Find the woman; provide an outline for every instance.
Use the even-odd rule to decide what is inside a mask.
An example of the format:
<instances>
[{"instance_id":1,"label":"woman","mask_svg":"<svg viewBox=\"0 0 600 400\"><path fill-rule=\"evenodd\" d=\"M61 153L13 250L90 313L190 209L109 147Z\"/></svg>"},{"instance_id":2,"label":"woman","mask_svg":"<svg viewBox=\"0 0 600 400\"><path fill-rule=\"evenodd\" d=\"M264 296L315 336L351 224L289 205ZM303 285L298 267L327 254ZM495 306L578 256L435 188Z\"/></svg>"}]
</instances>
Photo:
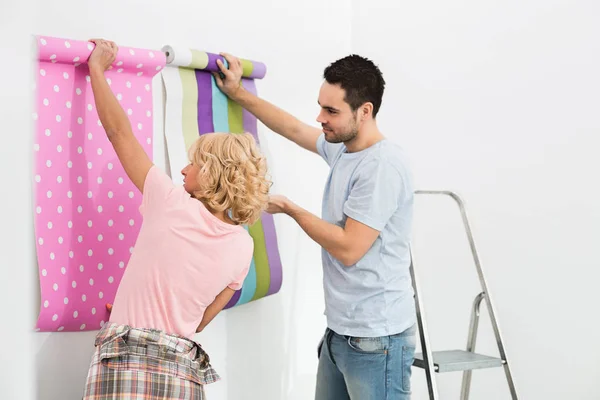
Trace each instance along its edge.
<instances>
[{"instance_id":1,"label":"woman","mask_svg":"<svg viewBox=\"0 0 600 400\"><path fill-rule=\"evenodd\" d=\"M190 163L181 172L185 178L183 186L175 186L167 175L152 163L133 134L128 118L107 83L104 73L115 61L118 49L112 41L94 40L96 46L88 61L92 88L99 117L108 137L128 176L143 195L140 211L144 220L133 252L117 292L109 321L98 334L95 341L96 350L91 363L83 399L123 399L136 397L168 399L205 399L204 385L220 379L210 365L208 355L190 338L205 327L226 305L236 290L241 288L249 268L253 252L253 241L242 225L254 223L267 206L270 183L266 177L266 163L250 134L213 133L200 136L189 152Z\"/></svg>"}]
</instances>

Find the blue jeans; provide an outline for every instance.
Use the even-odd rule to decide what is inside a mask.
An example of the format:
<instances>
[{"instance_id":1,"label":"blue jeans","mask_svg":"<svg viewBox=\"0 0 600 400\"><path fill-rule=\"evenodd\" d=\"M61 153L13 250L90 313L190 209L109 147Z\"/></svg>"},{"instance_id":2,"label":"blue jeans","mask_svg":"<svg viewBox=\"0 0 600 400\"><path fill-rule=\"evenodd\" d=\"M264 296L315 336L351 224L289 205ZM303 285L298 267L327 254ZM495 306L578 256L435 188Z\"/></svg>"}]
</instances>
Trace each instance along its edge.
<instances>
[{"instance_id":1,"label":"blue jeans","mask_svg":"<svg viewBox=\"0 0 600 400\"><path fill-rule=\"evenodd\" d=\"M381 337L368 338L344 336L327 329L318 347L319 362L318 367L315 400L409 400L411 393L411 367L413 362L416 344L416 324L399 334Z\"/></svg>"}]
</instances>

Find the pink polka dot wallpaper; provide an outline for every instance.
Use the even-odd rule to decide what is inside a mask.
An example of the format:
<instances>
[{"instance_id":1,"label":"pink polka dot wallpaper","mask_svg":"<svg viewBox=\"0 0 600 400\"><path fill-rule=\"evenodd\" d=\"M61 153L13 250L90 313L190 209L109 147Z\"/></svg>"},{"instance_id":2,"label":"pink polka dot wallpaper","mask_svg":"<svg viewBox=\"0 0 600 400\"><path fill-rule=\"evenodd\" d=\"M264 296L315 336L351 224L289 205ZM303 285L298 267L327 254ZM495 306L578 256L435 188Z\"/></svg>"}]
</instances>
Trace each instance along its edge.
<instances>
[{"instance_id":1,"label":"pink polka dot wallpaper","mask_svg":"<svg viewBox=\"0 0 600 400\"><path fill-rule=\"evenodd\" d=\"M46 37L37 37L39 59L36 68L36 88L34 154L34 211L35 235L40 284L41 304L36 329L42 331L69 331L98 330L109 317L104 304L112 301L138 234L141 222L139 210L142 195L128 179L102 127L96 110L86 61L93 49L93 43ZM129 117L135 135L152 159L153 120L151 79L165 66L166 61L163 52L121 47L112 69L106 72L107 81Z\"/></svg>"}]
</instances>

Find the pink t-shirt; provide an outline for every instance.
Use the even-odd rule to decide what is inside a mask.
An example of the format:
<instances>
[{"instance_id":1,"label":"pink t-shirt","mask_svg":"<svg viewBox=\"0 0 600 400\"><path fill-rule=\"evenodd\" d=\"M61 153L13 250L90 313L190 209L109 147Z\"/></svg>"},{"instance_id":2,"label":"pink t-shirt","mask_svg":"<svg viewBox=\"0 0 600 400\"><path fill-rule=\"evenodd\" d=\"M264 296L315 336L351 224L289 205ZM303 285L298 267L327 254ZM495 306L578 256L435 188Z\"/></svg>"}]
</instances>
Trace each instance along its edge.
<instances>
[{"instance_id":1,"label":"pink t-shirt","mask_svg":"<svg viewBox=\"0 0 600 400\"><path fill-rule=\"evenodd\" d=\"M216 296L228 286L236 290L241 288L250 266L254 247L253 240L243 227L225 223L209 212L201 202L191 197L182 186L175 186L167 174L154 165L146 177L140 211L143 217L143 223L133 251L117 292L109 321L138 328L152 328L187 337L194 335L207 307L212 303Z\"/></svg>"}]
</instances>

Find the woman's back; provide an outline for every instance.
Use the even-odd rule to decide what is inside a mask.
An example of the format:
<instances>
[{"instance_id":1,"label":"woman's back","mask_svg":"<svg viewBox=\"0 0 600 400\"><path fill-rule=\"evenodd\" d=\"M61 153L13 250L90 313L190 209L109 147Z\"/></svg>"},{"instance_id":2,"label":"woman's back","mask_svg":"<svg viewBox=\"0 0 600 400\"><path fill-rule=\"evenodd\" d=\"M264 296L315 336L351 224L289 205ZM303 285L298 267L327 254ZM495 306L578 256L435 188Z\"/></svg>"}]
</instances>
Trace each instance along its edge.
<instances>
[{"instance_id":1,"label":"woman's back","mask_svg":"<svg viewBox=\"0 0 600 400\"><path fill-rule=\"evenodd\" d=\"M134 327L159 329L169 333L190 337L195 333L206 308L225 287L240 289L250 266L253 249L253 242L247 231L240 225L234 225L221 220L207 210L203 203L191 197L182 186L175 186L166 174L154 165L148 174L144 185L143 200L139 210L143 216L143 223L132 255L119 287L109 321Z\"/></svg>"}]
</instances>

